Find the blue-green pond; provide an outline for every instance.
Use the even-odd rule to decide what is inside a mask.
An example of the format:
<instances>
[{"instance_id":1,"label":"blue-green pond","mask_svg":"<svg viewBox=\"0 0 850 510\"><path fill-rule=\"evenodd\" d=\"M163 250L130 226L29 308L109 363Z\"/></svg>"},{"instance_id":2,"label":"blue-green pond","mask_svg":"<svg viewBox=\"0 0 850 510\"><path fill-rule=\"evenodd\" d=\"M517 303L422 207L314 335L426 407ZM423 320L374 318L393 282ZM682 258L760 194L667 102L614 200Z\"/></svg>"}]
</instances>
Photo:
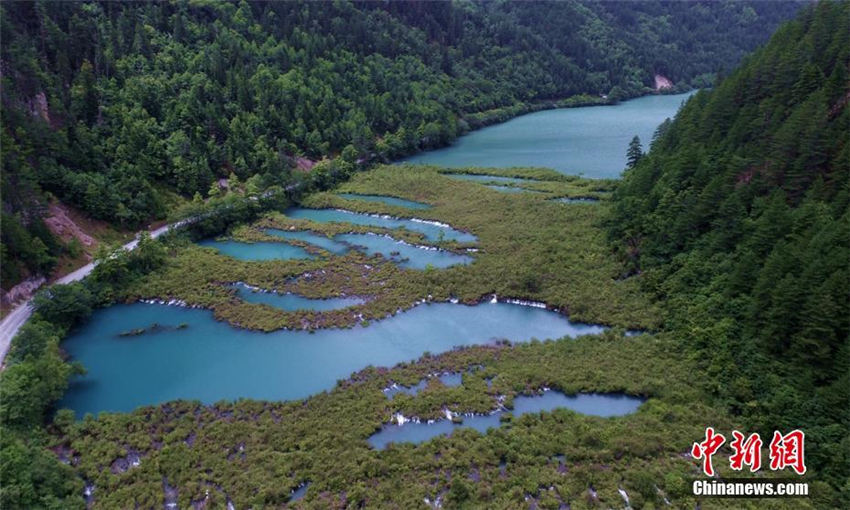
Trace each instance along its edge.
<instances>
[{"instance_id":1,"label":"blue-green pond","mask_svg":"<svg viewBox=\"0 0 850 510\"><path fill-rule=\"evenodd\" d=\"M289 501L292 502L302 499L305 496L306 492L310 485L310 482L305 482L300 485L294 490L291 493Z\"/></svg>"},{"instance_id":2,"label":"blue-green pond","mask_svg":"<svg viewBox=\"0 0 850 510\"><path fill-rule=\"evenodd\" d=\"M521 116L508 121L478 130L461 137L452 146L410 156L401 162L456 168L469 167L548 167L566 174L582 175L591 178L618 178L626 164L626 149L633 136L638 135L646 149L656 128L667 118L674 117L683 101L691 94L653 95L622 102L616 105L567 108L542 111Z\"/></svg>"},{"instance_id":3,"label":"blue-green pond","mask_svg":"<svg viewBox=\"0 0 850 510\"><path fill-rule=\"evenodd\" d=\"M346 253L350 250L350 246L323 235L308 231L289 231L269 228L263 231L269 235L289 240L295 240L305 242L319 247L326 250L331 253L339 255Z\"/></svg>"},{"instance_id":4,"label":"blue-green pond","mask_svg":"<svg viewBox=\"0 0 850 510\"><path fill-rule=\"evenodd\" d=\"M404 268L421 270L429 267L444 268L460 264L469 264L475 259L470 256L428 246L416 245L397 240L389 236L371 233L361 233L339 234L331 238L308 231L287 231L275 229L265 229L266 234L286 239L302 241L322 248L336 255L341 255L354 248L371 256L379 254ZM288 245L284 243L247 243L236 241L203 241L201 245L217 247L224 254L241 260L267 260L277 254L281 260L303 258L302 254L310 255L301 247ZM280 244L296 250L290 250L285 248L276 250L266 245ZM259 259L257 254L260 250Z\"/></svg>"},{"instance_id":5,"label":"blue-green pond","mask_svg":"<svg viewBox=\"0 0 850 510\"><path fill-rule=\"evenodd\" d=\"M604 394L588 393L569 396L557 391L545 391L542 395L530 396L521 395L514 398L511 414L515 416L564 408L583 414L604 417L622 416L635 412L644 400L639 398L620 394ZM420 443L438 436L451 434L455 429L463 427L472 428L483 433L490 428L498 428L501 424L501 417L506 411L500 409L492 414L464 416L462 423L455 423L448 418L426 422L415 420L411 421L398 415L393 418L402 422L400 424L394 423L385 425L368 439L370 445L377 449L384 449L391 443Z\"/></svg>"},{"instance_id":6,"label":"blue-green pond","mask_svg":"<svg viewBox=\"0 0 850 510\"><path fill-rule=\"evenodd\" d=\"M370 202L376 202L413 209L426 209L431 208L431 205L425 203L408 200L390 196L347 193L339 193L338 196L352 200L360 200Z\"/></svg>"},{"instance_id":7,"label":"blue-green pond","mask_svg":"<svg viewBox=\"0 0 850 510\"><path fill-rule=\"evenodd\" d=\"M470 256L430 247L413 245L383 235L355 233L356 234L341 234L333 237L334 239L348 244L370 255L379 254L395 262L401 267L415 269L424 269L430 266L436 268L446 268L454 265L471 263L474 259Z\"/></svg>"},{"instance_id":8,"label":"blue-green pond","mask_svg":"<svg viewBox=\"0 0 850 510\"><path fill-rule=\"evenodd\" d=\"M304 310L321 311L334 310L362 304L366 301L358 297L351 297L316 299L307 298L296 294L283 294L255 289L242 284L234 284L233 286L237 291L237 296L247 302L267 305L287 311Z\"/></svg>"},{"instance_id":9,"label":"blue-green pond","mask_svg":"<svg viewBox=\"0 0 850 510\"><path fill-rule=\"evenodd\" d=\"M450 240L461 242L475 242L478 238L472 234L455 229L450 226L434 221L415 218L395 218L383 215L367 214L337 209L317 209L298 207L293 207L285 211L286 215L292 218L309 220L319 222L340 222L358 225L375 226L392 229L401 228L422 233L429 241Z\"/></svg>"},{"instance_id":10,"label":"blue-green pond","mask_svg":"<svg viewBox=\"0 0 850 510\"><path fill-rule=\"evenodd\" d=\"M604 330L602 326L572 323L562 314L533 307L503 303L488 303L472 306L446 303L424 304L389 318L349 329L326 329L313 332L284 330L264 333L234 328L223 322L215 321L210 311L152 304L117 305L99 310L62 343L73 360L83 363L88 373L74 379L60 406L75 410L78 416L103 411L128 411L142 405L156 404L176 399L196 399L206 403L243 398L274 400L299 399L332 388L337 381L369 365L391 366L399 362L419 358L426 350L437 354L461 345L485 344L501 339L516 341L596 334ZM121 332L149 327L154 324L162 325L153 333L122 337Z\"/></svg>"}]
</instances>

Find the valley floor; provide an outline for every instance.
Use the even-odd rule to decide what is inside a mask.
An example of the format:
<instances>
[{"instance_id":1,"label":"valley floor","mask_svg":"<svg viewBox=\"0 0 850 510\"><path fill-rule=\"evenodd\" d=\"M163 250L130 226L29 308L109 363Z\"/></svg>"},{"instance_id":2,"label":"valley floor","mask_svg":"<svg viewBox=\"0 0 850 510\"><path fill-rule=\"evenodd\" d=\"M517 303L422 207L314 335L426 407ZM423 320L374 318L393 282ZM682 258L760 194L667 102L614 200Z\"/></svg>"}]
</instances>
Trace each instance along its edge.
<instances>
[{"instance_id":1,"label":"valley floor","mask_svg":"<svg viewBox=\"0 0 850 510\"><path fill-rule=\"evenodd\" d=\"M416 508L425 506L497 508L695 507L689 486L700 466L687 452L708 425L728 431L736 424L709 404L701 366L681 351L681 343L664 333L625 336L626 328L653 330L659 326L660 314L641 291L636 278L621 278L620 266L607 247L599 224L612 183L579 179L537 169L464 170L471 173L530 179L510 184L534 191L506 193L475 182L453 179L434 167L386 166L356 176L336 190L307 197L303 207L334 208L441 222L478 237L475 241L428 240L417 232L318 222L273 213L229 233L228 239L245 242L286 242L265 229L306 230L323 235L365 231L388 234L408 242L475 256L474 263L447 268L405 269L384 258L351 251L340 256L304 244L316 257L296 260L242 261L186 241L170 243L170 261L120 296L120 300L159 299L212 309L217 319L245 328L263 330L366 326L424 300L474 303L491 295L543 302L574 320L615 326L602 334L518 344L500 342L431 355L390 368L365 367L330 390L300 401L279 403L244 400L211 404L181 401L141 408L131 413L104 414L54 429L54 451L79 474L93 508L156 507L173 503L180 508L258 508L288 506L309 508ZM504 418L501 426L484 434L464 428L420 444L400 443L375 451L367 440L398 415L436 420L447 414L488 413L522 395L536 394L548 387L566 393L619 393L647 399L634 414L606 419L563 409ZM321 312L285 311L267 305L243 301L229 285L233 282L315 298L358 295L366 301L351 308ZM388 398L384 390L394 384L412 386L433 373L462 373L462 384L451 387L432 377L420 393ZM432 208L412 211L399 206L339 197L337 192L392 196L429 204ZM702 508L739 507L743 500L702 500ZM598 203L555 201L560 197L595 197ZM760 501L758 508L788 508L782 500ZM145 342L144 332L129 342ZM797 509L809 500L793 500Z\"/></svg>"}]
</instances>

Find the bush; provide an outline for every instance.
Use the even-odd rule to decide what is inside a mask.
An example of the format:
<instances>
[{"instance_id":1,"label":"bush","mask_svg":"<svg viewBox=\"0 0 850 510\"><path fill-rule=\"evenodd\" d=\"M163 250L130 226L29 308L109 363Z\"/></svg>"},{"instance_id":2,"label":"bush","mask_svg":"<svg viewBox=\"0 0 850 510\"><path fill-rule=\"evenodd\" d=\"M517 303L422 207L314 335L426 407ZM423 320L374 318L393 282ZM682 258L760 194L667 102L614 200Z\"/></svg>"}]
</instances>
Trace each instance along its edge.
<instances>
[{"instance_id":1,"label":"bush","mask_svg":"<svg viewBox=\"0 0 850 510\"><path fill-rule=\"evenodd\" d=\"M93 297L87 288L79 282L66 285L54 285L39 292L33 299L33 305L37 313L46 320L61 327L69 328L86 319L92 314Z\"/></svg>"}]
</instances>

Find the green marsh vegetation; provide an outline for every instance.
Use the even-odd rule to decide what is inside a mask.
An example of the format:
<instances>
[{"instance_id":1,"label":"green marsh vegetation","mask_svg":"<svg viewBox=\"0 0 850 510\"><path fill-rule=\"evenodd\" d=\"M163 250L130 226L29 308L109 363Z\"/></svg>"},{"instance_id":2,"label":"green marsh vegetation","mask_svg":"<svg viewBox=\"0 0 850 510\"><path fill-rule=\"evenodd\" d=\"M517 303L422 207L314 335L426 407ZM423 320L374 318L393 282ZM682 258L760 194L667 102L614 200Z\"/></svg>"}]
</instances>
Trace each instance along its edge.
<instances>
[{"instance_id":1,"label":"green marsh vegetation","mask_svg":"<svg viewBox=\"0 0 850 510\"><path fill-rule=\"evenodd\" d=\"M505 177L527 179L523 182L510 183L511 186L550 193L546 198L592 198L603 200L610 198L610 194L615 188L617 180L611 179L586 179L572 175L565 175L551 169L543 168L436 168L439 173L450 175L455 174L465 175Z\"/></svg>"},{"instance_id":2,"label":"green marsh vegetation","mask_svg":"<svg viewBox=\"0 0 850 510\"><path fill-rule=\"evenodd\" d=\"M130 414L111 414L65 426L56 438L58 450L71 459L75 470L96 487L94 507L110 508L131 501L144 507L159 505L163 497L163 476L177 491L180 508L204 500L216 507L232 501L237 508L280 506L301 482L312 482L305 498L292 506L313 507L412 507L442 494L447 506L515 508L531 495L546 509L567 501L575 508L623 505L617 488L624 487L634 505L661 503L664 496L681 505L689 505L687 478L695 473L696 464L680 455L702 431L701 423L710 420L723 427L730 424L701 403L700 387L688 383L693 368L665 338L647 336L627 338L609 332L603 336L512 346L475 347L404 364L391 370L367 368L327 392L299 402L273 403L244 401L206 406L187 401L140 409ZM396 412L424 418L439 418L444 410L487 412L496 407L496 397L532 393L545 386L567 391L621 391L650 398L635 415L611 419L587 417L566 410L517 417L486 435L465 429L418 446L399 444L382 451L373 451L365 440ZM417 396L399 395L389 401L381 390L393 382L412 383L433 372L464 371L463 385L451 388L433 383ZM110 466L129 452L138 452L140 464L121 473ZM565 470L560 468L556 456L565 455ZM484 380L492 377L490 389Z\"/></svg>"},{"instance_id":3,"label":"green marsh vegetation","mask_svg":"<svg viewBox=\"0 0 850 510\"><path fill-rule=\"evenodd\" d=\"M473 247L474 263L445 269L404 270L382 257L368 257L353 250L339 257L315 248L319 259L254 262L239 261L193 245L174 246L173 257L159 270L129 287L123 299L175 299L213 309L217 318L240 326L268 331L283 327L304 328L353 325L362 320L376 320L409 308L421 300L447 301L452 297L471 304L491 295L541 301L568 314L573 321L607 324L624 328L653 329L660 323L656 308L648 304L635 279L616 280L621 268L609 254L599 223L602 212L549 201L549 196L586 196L592 190L605 189L610 183L564 177L552 171L513 169L511 175L533 178L532 184L548 192L509 196L476 183L460 182L442 176L434 167L384 166L355 176L333 192L316 193L301 200L304 207L337 207L354 211L435 220L478 235L476 244L451 241L428 242L419 233L337 223L323 223L289 218L282 213L272 211L253 223L232 229L235 240L290 242L263 232L266 228L309 231L328 236L349 232L372 232L390 234L399 240L457 251ZM285 312L266 305L251 304L238 299L227 284L239 281L268 290L297 293L310 297L362 296L369 302L349 309L323 312ZM335 192L391 195L432 204L432 209L412 211L403 207L344 199Z\"/></svg>"}]
</instances>

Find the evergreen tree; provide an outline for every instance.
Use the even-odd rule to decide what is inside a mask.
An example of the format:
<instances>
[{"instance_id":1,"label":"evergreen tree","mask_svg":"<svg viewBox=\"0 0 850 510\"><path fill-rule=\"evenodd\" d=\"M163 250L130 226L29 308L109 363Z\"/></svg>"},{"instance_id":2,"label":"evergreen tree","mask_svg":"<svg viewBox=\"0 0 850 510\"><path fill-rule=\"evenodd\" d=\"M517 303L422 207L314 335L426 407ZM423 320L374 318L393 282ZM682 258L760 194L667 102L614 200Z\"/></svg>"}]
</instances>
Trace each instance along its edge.
<instances>
[{"instance_id":1,"label":"evergreen tree","mask_svg":"<svg viewBox=\"0 0 850 510\"><path fill-rule=\"evenodd\" d=\"M631 169L635 167L644 155L643 149L639 137L635 135L630 142L627 151L627 167Z\"/></svg>"}]
</instances>

